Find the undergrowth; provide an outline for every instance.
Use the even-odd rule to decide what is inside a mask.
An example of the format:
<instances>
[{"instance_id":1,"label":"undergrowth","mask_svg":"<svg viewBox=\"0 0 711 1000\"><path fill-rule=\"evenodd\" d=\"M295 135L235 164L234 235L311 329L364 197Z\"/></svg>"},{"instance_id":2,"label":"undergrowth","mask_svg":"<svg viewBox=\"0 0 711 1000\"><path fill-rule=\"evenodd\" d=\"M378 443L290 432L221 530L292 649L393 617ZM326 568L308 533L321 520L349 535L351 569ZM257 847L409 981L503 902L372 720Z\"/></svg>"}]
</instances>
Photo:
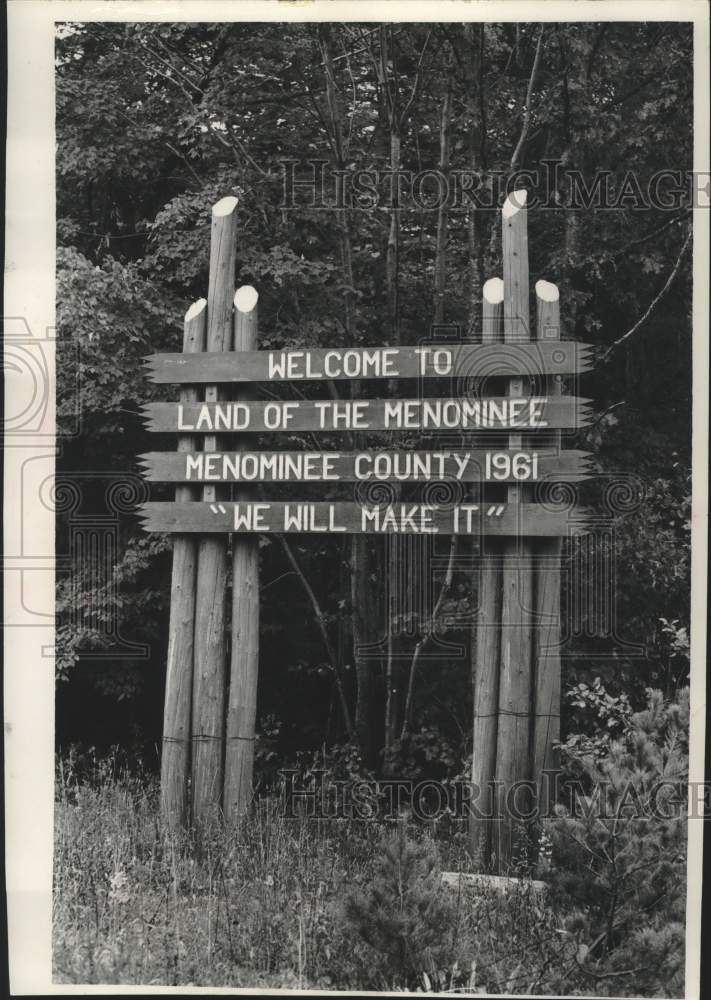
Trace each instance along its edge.
<instances>
[{"instance_id":1,"label":"undergrowth","mask_svg":"<svg viewBox=\"0 0 711 1000\"><path fill-rule=\"evenodd\" d=\"M55 812L54 927L54 975L56 982L282 989L401 990L523 994L682 996L683 990L685 826L679 818L640 818L626 809L604 818L558 816L550 825L554 857L547 859L545 892L527 877L509 882L505 893L491 883L457 889L443 883L440 870L472 871L464 833L448 833L401 817L393 822L286 815L278 795L258 797L250 817L230 830L219 824L200 833L168 834L160 827L156 778L113 758L85 762L71 754L58 758ZM648 710L627 717L620 738L575 761L590 802L603 791L610 806L634 790L636 804L648 803L658 781L685 781L687 704L666 706L658 693L651 692ZM578 750L566 746L564 757L572 758Z\"/></svg>"}]
</instances>

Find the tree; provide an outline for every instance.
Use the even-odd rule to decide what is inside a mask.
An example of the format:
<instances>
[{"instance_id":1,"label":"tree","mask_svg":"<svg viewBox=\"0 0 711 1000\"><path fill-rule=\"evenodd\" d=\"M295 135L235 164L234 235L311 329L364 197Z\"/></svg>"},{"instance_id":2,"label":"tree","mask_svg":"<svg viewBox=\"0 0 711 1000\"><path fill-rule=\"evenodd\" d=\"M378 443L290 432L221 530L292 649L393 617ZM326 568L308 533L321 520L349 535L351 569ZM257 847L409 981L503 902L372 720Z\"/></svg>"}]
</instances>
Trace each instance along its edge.
<instances>
[{"instance_id":1,"label":"tree","mask_svg":"<svg viewBox=\"0 0 711 1000\"><path fill-rule=\"evenodd\" d=\"M646 709L632 715L621 737L612 741L606 753L597 757L574 753L568 765L575 765L576 789L569 815L562 815L552 822L557 884L580 909L568 920L568 929L578 939L577 966L596 991L609 983L616 994L619 984L633 983L637 992L672 995L683 990L686 864L686 784L688 777L688 687L677 702L665 703L660 691L649 691Z\"/></svg>"},{"instance_id":2,"label":"tree","mask_svg":"<svg viewBox=\"0 0 711 1000\"><path fill-rule=\"evenodd\" d=\"M583 394L595 398L600 417L580 443L594 446L605 472L621 469L647 483L642 518L617 510L619 607L627 638L646 647L641 662L619 644L602 665L599 657L611 641L580 635L571 683L605 672L636 696L667 667L659 619L688 624L688 470L690 462L690 266L687 203L671 208L636 208L634 178L642 191L656 170L691 168L691 32L682 24L480 25L90 23L60 26L57 39L57 212L59 256L60 419L70 422L77 365L83 383L82 424L64 443L59 465L68 478L88 466L134 480L137 455L159 445L142 430L138 409L150 390L141 373L142 354L179 347L181 314L206 289L209 206L227 193L240 196L238 279L258 286L263 348L416 342L441 315L475 333L482 280L498 273L497 211L511 167L556 177L557 196L531 215L531 273L561 282L564 333L614 350L603 368L588 378ZM422 607L413 604L388 661L382 541L356 538L346 551L339 539L309 539L291 547L307 589L282 546L263 544L263 711L283 713L285 747L347 737L337 678L359 740L373 763L386 741L434 727L465 756L470 689L466 654L459 660L430 638L444 636L466 652L472 595L466 567L441 572ZM151 645L151 658L140 666L115 650L114 688L135 695L150 679L159 698L166 623L166 540L142 538L133 520L124 516L109 589L75 576L59 584L66 676L108 677L88 667L98 632L86 609L121 618L123 631ZM416 174L436 166L484 175L460 202L430 210L411 196L406 181L399 211L390 202L390 166ZM380 170L374 206L334 207L337 171ZM280 438L280 447L344 447L341 435ZM593 176L607 170L616 211L595 207ZM293 167L297 181L316 173L316 194L297 186L292 204L284 204L285 177ZM99 475L82 481L85 494L103 503ZM70 513L59 514L60 540L70 538ZM375 447L385 440L369 434L355 446ZM284 694L284 673L303 681ZM593 483L588 499L599 507L601 492ZM364 383L363 395L381 391Z\"/></svg>"}]
</instances>

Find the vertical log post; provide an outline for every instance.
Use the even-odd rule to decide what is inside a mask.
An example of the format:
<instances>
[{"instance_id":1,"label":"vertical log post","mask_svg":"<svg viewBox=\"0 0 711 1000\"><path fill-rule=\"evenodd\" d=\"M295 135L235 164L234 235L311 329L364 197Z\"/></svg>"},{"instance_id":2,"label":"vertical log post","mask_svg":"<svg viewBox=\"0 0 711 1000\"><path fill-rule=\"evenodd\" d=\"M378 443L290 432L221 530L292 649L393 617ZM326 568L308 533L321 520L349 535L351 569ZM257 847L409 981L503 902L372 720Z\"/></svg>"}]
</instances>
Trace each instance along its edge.
<instances>
[{"instance_id":1,"label":"vertical log post","mask_svg":"<svg viewBox=\"0 0 711 1000\"><path fill-rule=\"evenodd\" d=\"M490 864L492 837L492 819L482 818L490 816L493 808L492 784L496 774L496 762L500 653L500 633L502 584L499 547L494 545L493 539L482 537L480 544L478 612L474 626L473 647L473 739L472 780L473 810L470 817L470 841L472 852L484 869ZM503 340L502 318L504 291L502 278L492 278L485 283L482 292L482 343L494 343Z\"/></svg>"},{"instance_id":2,"label":"vertical log post","mask_svg":"<svg viewBox=\"0 0 711 1000\"><path fill-rule=\"evenodd\" d=\"M227 537L219 535L201 537L198 553L194 662L192 736L193 747L192 770L192 796L193 818L196 825L202 825L219 812L223 786L223 753L224 749L226 648L225 619L227 579ZM212 211L212 220L207 313L207 350L213 352L229 350L232 342L232 317L236 248L237 198L227 196L215 204ZM215 451L218 443L215 435L204 435L204 452ZM203 486L203 501L214 502L217 498L217 487ZM205 402L218 401L218 385L205 387Z\"/></svg>"},{"instance_id":3,"label":"vertical log post","mask_svg":"<svg viewBox=\"0 0 711 1000\"><path fill-rule=\"evenodd\" d=\"M517 825L510 812L513 805L526 812L531 806L521 791L513 799L511 786L530 777L530 724L532 681L532 643L531 616L533 589L530 542L522 537L504 542L501 647L501 673L499 689L499 718L497 744L498 769L497 773L500 814L498 855L501 873L506 874L506 869L524 847L514 838ZM504 338L506 342L521 342L530 340L529 288L526 191L518 190L509 195L502 210L503 275L504 285ZM524 491L517 482L508 487L508 503L514 505L522 503ZM509 380L509 396L523 395L524 379L518 376ZM508 447L514 449L522 447L522 434L511 434Z\"/></svg>"},{"instance_id":4,"label":"vertical log post","mask_svg":"<svg viewBox=\"0 0 711 1000\"><path fill-rule=\"evenodd\" d=\"M257 538L236 534L232 537L232 612L230 680L227 711L224 792L224 814L228 822L240 819L247 811L251 802L252 792L259 650L259 546ZM257 292L252 286L242 286L234 295L234 351L256 350L258 337ZM249 491L236 487L235 500L248 499ZM250 390L238 388L235 400L248 398ZM237 447L243 446L241 441L237 441Z\"/></svg>"},{"instance_id":5,"label":"vertical log post","mask_svg":"<svg viewBox=\"0 0 711 1000\"><path fill-rule=\"evenodd\" d=\"M194 628L197 557L197 539L191 535L176 535L173 544L171 593L161 766L161 814L164 822L170 829L185 826L188 816L188 779L190 760L190 737L193 667ZM204 352L206 337L206 300L201 298L186 311L184 323L183 353ZM175 502L186 502L196 499L195 487L181 484L175 491ZM177 448L178 452L190 452L196 449L195 435L183 435L178 438ZM181 389L179 398L183 404L199 401L197 386L186 386Z\"/></svg>"},{"instance_id":6,"label":"vertical log post","mask_svg":"<svg viewBox=\"0 0 711 1000\"><path fill-rule=\"evenodd\" d=\"M554 789L554 773L559 765L558 754L551 745L559 739L560 724L561 673L560 650L560 565L562 550L562 538L538 539L537 553L535 610L537 625L534 631L534 665L535 687L533 748L533 779L537 782L539 808L542 816L546 816L552 803ZM535 286L537 309L537 339L542 340L560 340L560 315L559 292L555 284L541 280ZM547 397L552 398L562 395L561 376L548 376ZM561 450L561 431L553 431L548 435L551 445Z\"/></svg>"}]
</instances>

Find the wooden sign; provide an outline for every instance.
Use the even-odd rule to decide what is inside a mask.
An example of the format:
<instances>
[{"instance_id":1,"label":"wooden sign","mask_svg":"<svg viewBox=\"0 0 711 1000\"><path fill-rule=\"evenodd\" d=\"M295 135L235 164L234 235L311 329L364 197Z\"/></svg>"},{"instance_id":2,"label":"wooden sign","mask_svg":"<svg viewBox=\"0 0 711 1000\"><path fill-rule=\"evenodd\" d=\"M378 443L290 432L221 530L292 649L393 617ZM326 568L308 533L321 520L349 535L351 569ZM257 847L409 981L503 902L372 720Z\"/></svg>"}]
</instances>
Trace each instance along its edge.
<instances>
[{"instance_id":1,"label":"wooden sign","mask_svg":"<svg viewBox=\"0 0 711 1000\"><path fill-rule=\"evenodd\" d=\"M505 450L490 449L466 451L413 451L307 452L301 451L167 452L153 452L141 456L145 478L151 481L184 482L232 482L395 481L428 482L433 481L500 482L575 481L592 475L589 453L577 450L535 449Z\"/></svg>"},{"instance_id":2,"label":"wooden sign","mask_svg":"<svg viewBox=\"0 0 711 1000\"><path fill-rule=\"evenodd\" d=\"M480 378L512 375L535 376L583 373L593 366L593 348L580 342L541 341L524 343L442 345L370 348L316 349L301 351L246 351L156 354L145 358L151 380L158 383L194 383L275 382L303 380L352 380L371 379L465 377Z\"/></svg>"},{"instance_id":3,"label":"wooden sign","mask_svg":"<svg viewBox=\"0 0 711 1000\"><path fill-rule=\"evenodd\" d=\"M229 821L245 816L252 798L259 647L259 534L309 534L452 535L447 579L452 580L457 536L500 536L496 544L482 547L472 650L473 702L473 783L489 797L482 808L497 808L515 785L555 770L560 710L560 563L563 539L592 529L586 510L533 502L533 483L581 480L594 474L588 452L562 449L562 435L592 422L589 400L564 395L564 377L591 369L594 351L589 345L562 341L558 287L544 280L536 283L536 320L530 322L525 190L511 193L502 209L503 276L483 284L481 343L395 347L257 351L257 290L245 285L233 294L237 228L234 197L223 198L213 208L208 294L186 313L182 354L157 354L145 359L153 383L178 383L179 401L146 404L142 410L149 431L176 434L176 453L151 452L141 457L147 480L175 483L175 501L143 503L140 515L145 531L174 533L161 790L163 815L171 825L189 818L197 827L221 814ZM327 399L257 400L249 383L380 379L448 379L436 387L455 395L435 398L339 399L332 386ZM356 451L250 451L248 433L354 432L354 445L365 443L367 431L407 434L408 445ZM349 482L381 485L370 494L394 494L379 504L326 500L262 501L254 482L271 484ZM472 853L486 864L510 864L517 832L502 811L504 823L471 822ZM439 431L457 432L457 448L412 450L412 440ZM433 483L422 503L383 487L387 482ZM447 502L447 484L478 482L476 501ZM348 700L323 628L347 732L352 733ZM400 739L411 722L413 659ZM488 379L499 379L497 398L465 395L471 388L484 393ZM386 722L386 759L397 735ZM231 590L232 626L227 626L225 597ZM291 566L299 567L287 542L281 539ZM445 589L431 611L433 629ZM475 447L466 449L467 434L476 434ZM402 571L410 576L420 571L412 564Z\"/></svg>"},{"instance_id":4,"label":"wooden sign","mask_svg":"<svg viewBox=\"0 0 711 1000\"><path fill-rule=\"evenodd\" d=\"M194 533L260 533L283 532L289 533L448 534L512 536L565 536L586 532L585 510L560 512L535 504L509 504L505 503L461 504L448 508L427 503L403 502L377 507L369 507L347 502L248 502L217 501L211 502L148 502L141 506L144 530L159 532Z\"/></svg>"},{"instance_id":5,"label":"wooden sign","mask_svg":"<svg viewBox=\"0 0 711 1000\"><path fill-rule=\"evenodd\" d=\"M580 428L590 423L592 411L587 399L568 396L523 396L518 399L509 397L471 398L326 400L189 403L157 402L144 405L142 411L149 431L176 433L251 432L371 430L422 431L457 430L506 430L516 427L526 430Z\"/></svg>"}]
</instances>

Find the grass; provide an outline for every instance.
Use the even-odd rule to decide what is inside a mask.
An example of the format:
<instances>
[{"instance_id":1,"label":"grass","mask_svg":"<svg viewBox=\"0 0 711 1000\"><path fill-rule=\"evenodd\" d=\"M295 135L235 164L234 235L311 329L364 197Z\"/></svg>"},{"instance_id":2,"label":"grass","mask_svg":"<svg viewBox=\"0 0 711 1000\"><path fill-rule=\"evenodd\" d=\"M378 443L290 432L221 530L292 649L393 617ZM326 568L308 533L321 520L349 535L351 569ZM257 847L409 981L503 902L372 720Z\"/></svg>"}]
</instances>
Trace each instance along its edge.
<instances>
[{"instance_id":1,"label":"grass","mask_svg":"<svg viewBox=\"0 0 711 1000\"><path fill-rule=\"evenodd\" d=\"M315 822L283 820L274 799L259 803L248 823L231 831L217 827L196 841L186 836L164 836L159 825L155 782L143 776L115 775L106 769L93 780L72 785L60 779L55 811L54 960L55 978L60 982L305 987L309 984L331 985L326 967L333 949L347 951L346 942L339 940L335 911L339 908L344 885L364 879L374 845L367 829L355 838L342 826L325 834Z\"/></svg>"},{"instance_id":2,"label":"grass","mask_svg":"<svg viewBox=\"0 0 711 1000\"><path fill-rule=\"evenodd\" d=\"M390 882L383 881L383 836L393 836L393 826L349 820L284 819L277 798L261 799L246 823L230 831L219 825L197 839L189 835L167 836L159 827L156 779L119 769L115 760L97 761L80 776L70 757L58 762L55 822L54 919L54 979L62 983L220 986L273 989L419 990L587 995L597 992L589 981L581 983L574 938L562 929L565 903L558 899L540 899L524 882L504 899L494 892L461 896L435 879L404 891L397 871ZM373 919L397 935L399 927L407 928L409 965L398 964L397 951L370 944L348 901L355 896L372 908ZM466 871L468 860L456 835L440 845L423 826L400 825L401 834L446 868ZM417 946L418 935L438 957L436 967L426 961L427 948Z\"/></svg>"}]
</instances>

